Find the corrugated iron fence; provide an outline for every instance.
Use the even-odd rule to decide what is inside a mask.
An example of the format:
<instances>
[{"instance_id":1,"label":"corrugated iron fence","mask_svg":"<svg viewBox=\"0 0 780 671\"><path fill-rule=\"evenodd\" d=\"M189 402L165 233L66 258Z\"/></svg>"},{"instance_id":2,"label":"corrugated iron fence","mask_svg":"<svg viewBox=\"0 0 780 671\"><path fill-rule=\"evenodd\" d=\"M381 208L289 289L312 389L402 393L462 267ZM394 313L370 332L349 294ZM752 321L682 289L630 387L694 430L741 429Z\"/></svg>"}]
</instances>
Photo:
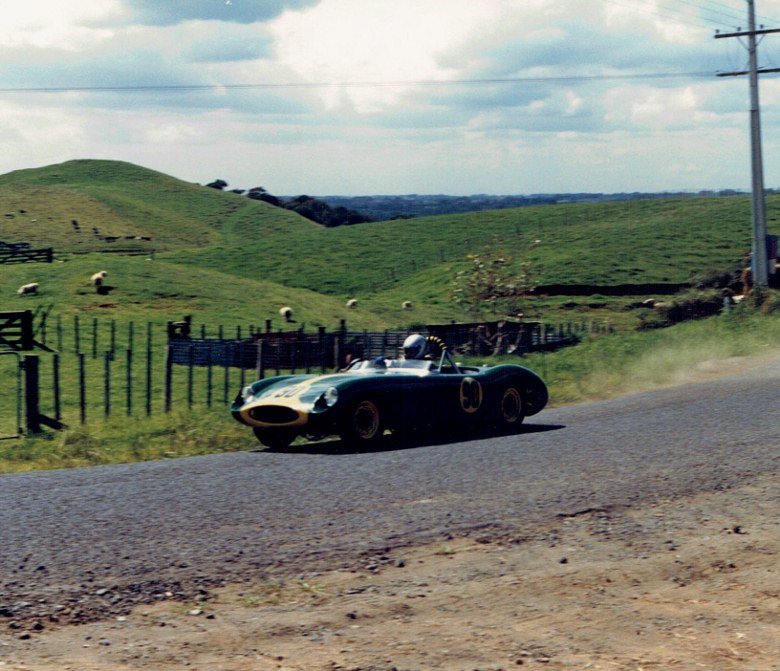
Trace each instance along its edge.
<instances>
[{"instance_id":1,"label":"corrugated iron fence","mask_svg":"<svg viewBox=\"0 0 780 671\"><path fill-rule=\"evenodd\" d=\"M400 356L404 339L412 332L408 330L364 331L350 331L342 324L343 328L328 332L322 327L315 334L299 331L257 332L245 339L192 338L187 330L183 333L169 329L168 345L172 364L202 366L217 365L256 370L260 378L268 372L335 369L341 367L354 358L372 358L376 356ZM547 351L578 342L583 332L595 330L592 325L571 323L555 327L537 322L480 322L468 324L429 325L424 330L429 334L438 336L455 352L462 355L484 356L508 354L520 355L536 351Z\"/></svg>"}]
</instances>

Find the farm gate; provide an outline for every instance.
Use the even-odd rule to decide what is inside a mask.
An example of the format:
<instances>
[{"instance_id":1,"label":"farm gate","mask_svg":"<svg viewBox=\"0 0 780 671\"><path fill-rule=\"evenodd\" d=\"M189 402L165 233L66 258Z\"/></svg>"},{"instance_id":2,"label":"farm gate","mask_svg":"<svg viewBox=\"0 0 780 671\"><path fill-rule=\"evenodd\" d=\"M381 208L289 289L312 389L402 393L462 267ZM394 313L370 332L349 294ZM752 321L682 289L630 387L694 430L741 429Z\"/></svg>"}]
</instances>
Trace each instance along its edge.
<instances>
[{"instance_id":1,"label":"farm gate","mask_svg":"<svg viewBox=\"0 0 780 671\"><path fill-rule=\"evenodd\" d=\"M33 354L19 354L38 348L49 350L49 348L35 340L33 328L33 313L29 311L19 312L0 312L0 359L3 363L0 373L0 384L15 391L12 395L4 394L3 401L0 405L0 427L6 421L14 421L14 429L0 428L0 438L19 438L23 430L21 419L23 407L27 431L34 433L40 432L42 424L54 428L62 428L62 424L56 419L49 418L40 412L39 358Z\"/></svg>"}]
</instances>

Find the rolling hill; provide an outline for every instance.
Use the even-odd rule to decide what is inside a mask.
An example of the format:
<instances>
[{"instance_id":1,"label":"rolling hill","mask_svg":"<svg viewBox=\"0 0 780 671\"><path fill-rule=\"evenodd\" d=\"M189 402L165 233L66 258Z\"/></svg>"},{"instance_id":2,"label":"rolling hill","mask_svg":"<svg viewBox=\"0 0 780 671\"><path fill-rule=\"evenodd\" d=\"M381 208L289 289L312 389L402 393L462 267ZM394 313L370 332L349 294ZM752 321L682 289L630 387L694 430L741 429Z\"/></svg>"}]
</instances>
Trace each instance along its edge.
<instances>
[{"instance_id":1,"label":"rolling hill","mask_svg":"<svg viewBox=\"0 0 780 671\"><path fill-rule=\"evenodd\" d=\"M16 286L27 281L42 281L42 296L30 300L48 301L65 311L99 310L126 315L154 311L176 314L195 311L207 318L258 322L277 317L280 305L292 305L300 322L333 326L336 319L348 317L353 326L368 328L466 318L450 298L452 279L470 252L492 247L514 264L531 263L537 283L602 284L689 282L694 276L737 269L750 241L750 198L660 199L518 208L326 228L264 202L186 182L134 165L116 161L79 160L42 168L17 171L0 176L0 240L54 248L59 263L4 267L0 288L3 310L17 307ZM83 279L103 267L117 288L108 300L98 301ZM770 232L778 232L779 196L767 200ZM345 311L345 299L358 297L359 310ZM401 311L403 300L413 301L414 311ZM138 256L109 252L119 249L142 254Z\"/></svg>"}]
</instances>

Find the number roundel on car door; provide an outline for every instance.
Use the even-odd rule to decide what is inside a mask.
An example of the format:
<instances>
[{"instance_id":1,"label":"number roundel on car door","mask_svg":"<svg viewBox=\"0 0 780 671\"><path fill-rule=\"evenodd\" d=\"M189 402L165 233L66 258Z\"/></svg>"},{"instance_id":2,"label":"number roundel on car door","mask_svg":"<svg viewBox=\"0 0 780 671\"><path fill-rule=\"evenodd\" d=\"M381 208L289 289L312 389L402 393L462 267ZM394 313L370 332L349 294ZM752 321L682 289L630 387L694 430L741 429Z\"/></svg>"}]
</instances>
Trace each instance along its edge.
<instances>
[{"instance_id":1,"label":"number roundel on car door","mask_svg":"<svg viewBox=\"0 0 780 671\"><path fill-rule=\"evenodd\" d=\"M471 377L466 377L461 381L460 392L460 401L463 411L470 414L478 411L483 401L483 392L481 384L475 379Z\"/></svg>"}]
</instances>

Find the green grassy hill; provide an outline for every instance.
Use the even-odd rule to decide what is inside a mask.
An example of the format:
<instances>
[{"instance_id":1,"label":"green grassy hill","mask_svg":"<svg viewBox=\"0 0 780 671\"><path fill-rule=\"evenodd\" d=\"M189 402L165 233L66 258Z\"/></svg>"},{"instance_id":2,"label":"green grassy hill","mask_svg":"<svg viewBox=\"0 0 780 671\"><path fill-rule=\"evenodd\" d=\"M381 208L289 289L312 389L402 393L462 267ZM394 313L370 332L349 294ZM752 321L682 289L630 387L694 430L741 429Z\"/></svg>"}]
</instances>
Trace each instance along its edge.
<instances>
[{"instance_id":1,"label":"green grassy hill","mask_svg":"<svg viewBox=\"0 0 780 671\"><path fill-rule=\"evenodd\" d=\"M359 329L467 318L451 300L451 285L455 272L464 266L466 254L491 246L518 263L531 262L537 283L602 284L687 282L695 275L736 270L750 243L750 203L747 197L708 199L668 199L533 207L375 223L327 229L286 210L241 196L186 182L130 164L111 161L83 160L0 175L0 240L54 248L59 263L4 266L0 286L0 309L16 309L20 304L53 303L63 313L94 310L113 315L165 314L168 319L193 312L197 319L260 324L270 318L278 321L278 307L291 304L300 323L332 326L342 317ZM98 297L88 285L89 274L102 268L109 271L109 283L117 288L107 297ZM30 280L42 282L41 296L19 300L15 288ZM527 314L544 317L546 306L558 311L561 301L536 299ZM769 232L778 232L779 197L768 198ZM574 303L574 307L619 312L621 306L585 300ZM119 248L142 252L146 255L100 254ZM344 302L353 296L359 300L358 310L345 310ZM406 299L414 303L412 312L400 308Z\"/></svg>"},{"instance_id":2,"label":"green grassy hill","mask_svg":"<svg viewBox=\"0 0 780 671\"><path fill-rule=\"evenodd\" d=\"M209 373L196 366L193 389L197 391L195 410L188 407L186 375L176 371L174 413L161 412L164 329L154 328L152 416L145 416L140 398L147 362L120 349L116 361L101 357L111 326L128 342L133 331L140 347L145 323L161 324L192 314L195 326L247 327L273 320L274 328L336 326L344 318L352 329L383 329L470 318L451 298L454 273L467 266L466 255L490 246L517 265L531 263L537 283L616 285L629 283L686 282L696 275L735 272L750 244L750 203L748 198L675 199L532 207L326 229L282 208L175 179L128 163L87 160L0 175L0 240L55 248L55 263L4 264L0 270L0 311L28 309L58 317L49 321L67 340L78 315L86 340L79 349L86 355L89 423L81 423L77 406L77 357L62 356L63 418L69 429L4 442L0 471L122 462L256 447L254 439L227 415L221 394L233 394L242 382L237 370L225 371L213 408L204 398ZM523 362L546 378L554 404L607 396L670 382L703 361L772 350L780 338L777 319L752 314L750 300L718 319L651 331L635 332L639 311L625 309L636 298L621 296L553 296L522 299L525 316L550 322L606 321L630 333L608 338L589 338L581 345L553 353L528 355ZM14 393L0 395L0 437L15 433L18 425ZM10 392L17 383L19 370L15 356L0 360L0 379ZM112 291L102 296L88 283L91 274L106 269ZM131 378L136 380L135 420L129 423L123 413ZM768 198L769 231L778 233L779 196ZM15 293L21 283L40 282L40 295L21 298ZM112 416L105 409L106 372L112 365ZM294 308L294 325L283 323L278 309L286 304ZM44 380L53 374L53 357L42 355ZM360 301L357 310L344 306L353 297ZM54 403L46 391L44 413ZM402 301L413 301L412 310L402 310Z\"/></svg>"},{"instance_id":3,"label":"green grassy hill","mask_svg":"<svg viewBox=\"0 0 780 671\"><path fill-rule=\"evenodd\" d=\"M248 209L259 219L291 218L288 213L260 202L181 181L156 172L125 163L111 161L79 160L38 169L22 170L0 176L0 203L4 217L0 230L3 240L15 239L53 247L59 252L110 251L114 247L162 250L219 245L222 227L237 211ZM136 237L149 237L149 241L132 241ZM117 241L105 241L106 237L119 237Z\"/></svg>"}]
</instances>

